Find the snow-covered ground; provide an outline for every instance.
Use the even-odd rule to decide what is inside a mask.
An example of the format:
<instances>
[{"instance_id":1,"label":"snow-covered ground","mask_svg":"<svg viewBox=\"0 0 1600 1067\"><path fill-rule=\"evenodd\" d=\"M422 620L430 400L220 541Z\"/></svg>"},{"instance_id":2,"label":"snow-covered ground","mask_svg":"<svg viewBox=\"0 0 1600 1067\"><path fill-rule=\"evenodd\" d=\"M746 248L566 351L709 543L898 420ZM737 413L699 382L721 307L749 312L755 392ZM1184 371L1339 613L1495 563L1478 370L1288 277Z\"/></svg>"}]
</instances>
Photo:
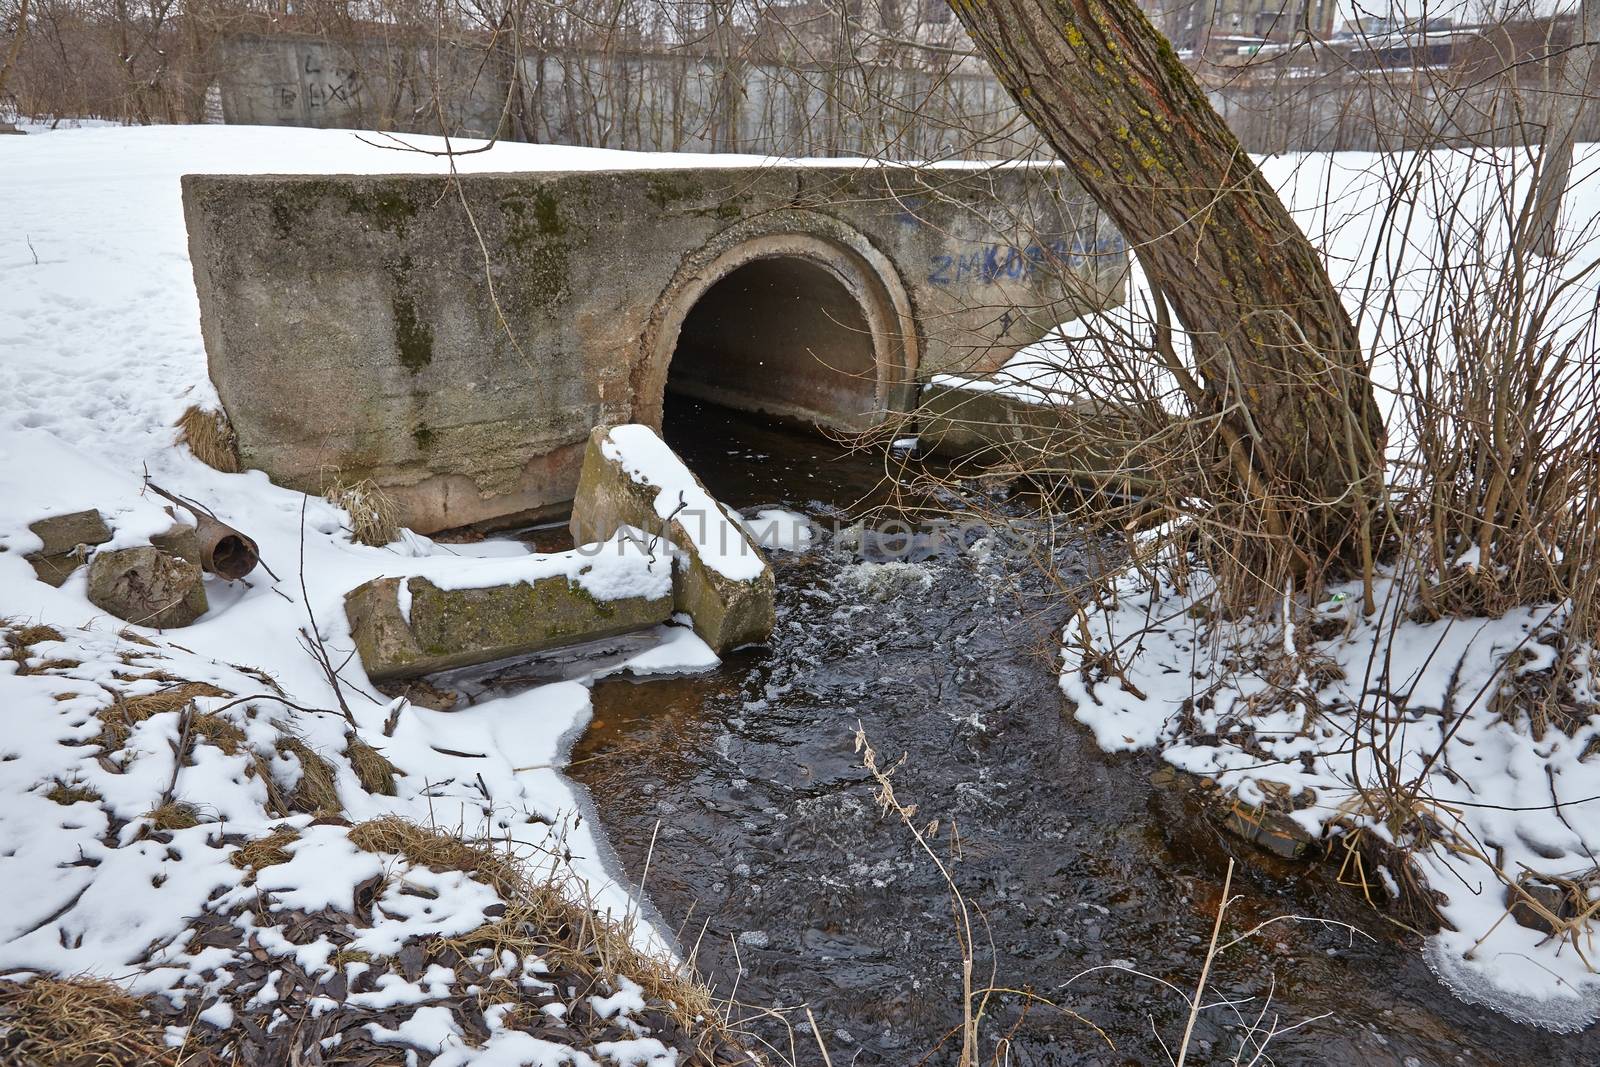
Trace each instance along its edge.
<instances>
[{"instance_id":1,"label":"snow-covered ground","mask_svg":"<svg viewBox=\"0 0 1600 1067\"><path fill-rule=\"evenodd\" d=\"M263 767L279 793L292 794L307 771L298 751L326 759L346 822L391 815L494 839L617 919L637 913L639 904L606 863L607 848L561 771L567 745L591 714L586 686L566 681L446 714L379 695L352 658L342 595L368 578L451 570L466 549L411 535L384 549L354 544L340 509L273 486L261 473L220 474L175 445L174 419L189 405L212 403L180 203L179 176L190 172L380 172L445 170L438 158L372 146L352 132L209 127L41 131L0 142L0 482L0 619L11 619L18 658L0 661L0 704L8 723L0 748L0 876L10 904L0 916L0 969L111 977L141 992L163 991L202 1011L233 968L227 948L195 949L185 920L265 895L275 909L302 912L350 904L358 884L402 862L356 850L342 825L274 809ZM48 515L98 507L115 532L111 547L140 543L172 523L158 499L142 492L144 477L202 503L258 541L266 565L237 584L208 579L210 609L194 626L161 634L110 619L87 601L85 568L56 590L37 580L23 555L40 547L28 524ZM376 953L424 932L458 935L484 923L496 896L479 882L410 866L404 878L422 897L393 882L359 948ZM702 165L705 160L504 144L459 161L464 171ZM717 658L684 626L661 627L657 645L621 667L642 673L706 668ZM92 743L126 701L172 691L179 682L205 682L215 694L129 722L120 746ZM277 831L297 833L289 861L251 873L234 862L239 843ZM268 954L328 974L333 943L260 937ZM353 762L358 742L372 746L401 771L393 796L364 787ZM351 723L300 635L313 624L341 670ZM421 979L389 990L393 1003L418 1005L417 1022L444 986ZM199 825L159 829L150 815L166 801L188 806ZM512 545L513 558L472 560L474 570L541 567ZM670 1062L624 1044L612 1049L618 1062ZM437 1040L472 1058L459 1033L433 1026ZM572 1062L611 1062L605 1049L576 1050ZM665 950L642 923L641 943Z\"/></svg>"}]
</instances>

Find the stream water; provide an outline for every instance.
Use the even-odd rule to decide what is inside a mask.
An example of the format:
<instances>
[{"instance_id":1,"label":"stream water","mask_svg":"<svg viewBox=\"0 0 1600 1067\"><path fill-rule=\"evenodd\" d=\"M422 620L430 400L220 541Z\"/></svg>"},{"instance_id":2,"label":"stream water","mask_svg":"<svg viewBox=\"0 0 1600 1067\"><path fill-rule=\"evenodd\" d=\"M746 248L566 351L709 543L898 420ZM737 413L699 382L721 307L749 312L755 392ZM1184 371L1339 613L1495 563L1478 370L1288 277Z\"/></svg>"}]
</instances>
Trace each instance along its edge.
<instances>
[{"instance_id":1,"label":"stream water","mask_svg":"<svg viewBox=\"0 0 1600 1067\"><path fill-rule=\"evenodd\" d=\"M963 973L949 888L898 816L882 814L852 738L859 722L886 763L900 759L893 786L921 829L938 820L930 839L971 908L976 944L974 984L1026 991L993 995L982 1026L985 1061L1019 1065L1168 1064L1189 1015L1183 995L1199 977L1229 855L1240 857L1227 929L1238 932L1279 914L1349 923L1370 937L1322 921L1283 922L1221 955L1211 973L1206 1000L1234 1002L1200 1014L1188 1063L1253 1062L1247 1022L1276 1032L1260 1061L1284 1064L1600 1064L1596 1035L1551 1036L1454 999L1421 961L1417 940L1388 924L1322 866L1277 865L1218 831L1180 796L1152 785L1153 757L1106 757L1073 719L1054 681L1050 655L1066 606L1031 570L972 553L939 553L911 568L863 566L862 550L830 537L803 553L775 554L779 622L769 646L736 652L710 674L596 683L593 723L572 754L571 775L587 789L631 882L646 876L646 894L719 989L778 1015L751 1014L750 1030L802 1064L823 1062L800 1005L811 1007L835 1067L956 1062ZM882 497L884 461L755 417L675 401L667 437L720 499L742 510L778 505L830 523ZM527 674L511 668L483 681L490 689L514 686ZM1087 565L1068 549L1058 562L1068 576Z\"/></svg>"}]
</instances>

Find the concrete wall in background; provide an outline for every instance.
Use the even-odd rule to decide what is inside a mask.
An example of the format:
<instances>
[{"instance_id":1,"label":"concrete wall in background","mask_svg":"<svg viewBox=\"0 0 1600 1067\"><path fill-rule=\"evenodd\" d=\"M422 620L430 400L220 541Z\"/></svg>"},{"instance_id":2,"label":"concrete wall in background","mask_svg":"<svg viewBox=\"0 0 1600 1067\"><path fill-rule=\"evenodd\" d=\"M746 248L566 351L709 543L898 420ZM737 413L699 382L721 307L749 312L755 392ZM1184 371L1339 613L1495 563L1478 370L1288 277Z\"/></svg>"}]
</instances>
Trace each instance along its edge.
<instances>
[{"instance_id":1,"label":"concrete wall in background","mask_svg":"<svg viewBox=\"0 0 1600 1067\"><path fill-rule=\"evenodd\" d=\"M529 141L651 151L746 152L794 156L887 155L895 159L1008 158L1045 155L999 82L980 68L941 73L854 65L835 70L742 63L729 73L712 58L683 55L572 53L522 59L523 127ZM451 48L410 49L375 41L340 43L306 37L241 35L228 40L220 92L226 122L440 132L442 114L451 132L489 136L500 126L507 101L507 79L482 52ZM1393 149L1462 141L1509 144L1537 138L1542 104L1536 87L1508 90L1505 78L1438 71L1274 69L1242 70L1205 90L1249 152ZM1578 139L1600 138L1600 111L1592 111Z\"/></svg>"},{"instance_id":2,"label":"concrete wall in background","mask_svg":"<svg viewBox=\"0 0 1600 1067\"><path fill-rule=\"evenodd\" d=\"M798 156L879 155L887 145L896 158L1013 157L1022 152L1016 109L999 83L985 72L933 72L851 66L836 70L741 62L732 76L713 58L692 55L566 52L522 58L523 122L529 141L649 151L744 152ZM508 99L509 61L454 46L410 48L375 40L341 42L286 35L239 35L228 39L220 81L224 115L228 123L376 129L439 134L442 113L452 133L489 137L498 127Z\"/></svg>"},{"instance_id":3,"label":"concrete wall in background","mask_svg":"<svg viewBox=\"0 0 1600 1067\"><path fill-rule=\"evenodd\" d=\"M685 169L463 176L459 193L435 177L185 177L184 200L210 370L238 435L243 460L285 485L317 491L334 478L373 478L400 500L407 525L423 531L558 512L571 497L590 428L630 420L659 425L666 387L836 426L860 429L911 403L916 381L940 370L988 371L1056 324L1121 298L1127 256L1122 240L1058 167L901 169L819 166ZM678 359L679 333L692 339L696 354ZM745 327L730 333L715 323L742 315ZM694 315L708 301L717 314Z\"/></svg>"}]
</instances>

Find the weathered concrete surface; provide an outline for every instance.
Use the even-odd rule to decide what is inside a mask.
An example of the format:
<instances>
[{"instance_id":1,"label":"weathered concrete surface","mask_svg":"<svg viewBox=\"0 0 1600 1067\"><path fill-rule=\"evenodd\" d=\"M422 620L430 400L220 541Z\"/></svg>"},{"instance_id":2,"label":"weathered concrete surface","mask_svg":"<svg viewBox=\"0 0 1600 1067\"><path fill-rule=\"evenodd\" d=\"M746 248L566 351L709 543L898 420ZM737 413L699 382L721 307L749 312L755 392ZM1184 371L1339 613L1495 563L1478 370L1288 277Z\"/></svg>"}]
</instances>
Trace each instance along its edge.
<instances>
[{"instance_id":1,"label":"weathered concrete surface","mask_svg":"<svg viewBox=\"0 0 1600 1067\"><path fill-rule=\"evenodd\" d=\"M932 169L819 166L461 176L459 197L444 179L428 176L334 177L186 176L182 189L211 374L237 433L243 462L294 488L319 492L334 470L346 481L370 477L399 502L405 524L422 531L560 512L574 493L589 431L598 424L658 423L670 373L673 387L750 408L779 411L835 426L862 427L913 402L915 381L937 370L990 370L1055 324L1121 297L1126 256L1120 237L1058 168ZM674 359L684 330L710 357ZM492 298L476 233L488 247ZM723 317L739 317L740 330L718 330ZM693 315L704 296L719 314Z\"/></svg>"},{"instance_id":2,"label":"weathered concrete surface","mask_svg":"<svg viewBox=\"0 0 1600 1067\"><path fill-rule=\"evenodd\" d=\"M425 577L381 578L365 583L346 595L345 610L359 655L370 678L377 682L413 678L429 673L610 636L664 622L672 616L673 602L668 586L640 595L602 600L565 574L557 575L478 588L443 589ZM408 600L408 611L401 609L402 594Z\"/></svg>"},{"instance_id":3,"label":"weathered concrete surface","mask_svg":"<svg viewBox=\"0 0 1600 1067\"><path fill-rule=\"evenodd\" d=\"M690 470L679 461L673 478L650 477L630 468L629 460L608 441L613 428L598 427L591 433L569 523L574 542L584 543L609 537L626 525L666 538L680 551L673 569L673 608L690 616L697 634L719 654L739 645L766 640L775 624L775 583L772 570L743 527L731 521ZM717 562L719 555L746 565L742 578ZM657 502L665 494L669 515L663 516Z\"/></svg>"},{"instance_id":4,"label":"weathered concrete surface","mask_svg":"<svg viewBox=\"0 0 1600 1067\"><path fill-rule=\"evenodd\" d=\"M202 554L197 529L194 525L184 522L175 522L167 531L150 536L150 544L166 552L197 564L203 564Z\"/></svg>"},{"instance_id":5,"label":"weathered concrete surface","mask_svg":"<svg viewBox=\"0 0 1600 1067\"><path fill-rule=\"evenodd\" d=\"M935 454L958 457L987 466L1011 466L1032 471L1046 470L1066 479L1116 490L1140 491L1151 485L1146 445L1131 420L1106 401L1050 394L1028 398L1007 390L1004 384L979 379L964 386L941 380L924 387L918 411L919 447Z\"/></svg>"},{"instance_id":6,"label":"weathered concrete surface","mask_svg":"<svg viewBox=\"0 0 1600 1067\"><path fill-rule=\"evenodd\" d=\"M187 626L206 612L208 605L201 568L198 563L170 554L152 546L139 546L120 550L95 552L90 565L87 596L92 603L120 619L142 626L165 629Z\"/></svg>"},{"instance_id":7,"label":"weathered concrete surface","mask_svg":"<svg viewBox=\"0 0 1600 1067\"><path fill-rule=\"evenodd\" d=\"M729 152L783 156L826 144L830 156L871 156L883 150L883 127L861 122L855 106L821 107L816 64L778 62L744 51L726 60L681 46L639 49L577 48L566 42L554 52L522 52L519 86L540 88L523 96L523 123L538 142L656 152ZM316 37L292 33L224 33L215 68L223 122L242 125L283 125L438 134L442 117L452 135L486 137L505 130L505 107L513 65L498 47L486 63L487 38L465 47L423 35L422 41L399 41L393 35ZM847 67L828 71L829 94L839 101L863 101L888 91L906 104L893 118L895 151L905 158L1008 158L1024 148L1026 126L1007 91L983 65L933 71L910 63L889 68L876 61L870 69Z\"/></svg>"},{"instance_id":8,"label":"weathered concrete surface","mask_svg":"<svg viewBox=\"0 0 1600 1067\"><path fill-rule=\"evenodd\" d=\"M59 588L70 575L87 560L87 549L111 541L112 533L98 510L89 510L48 517L30 524L29 529L44 542L40 550L25 556L40 580Z\"/></svg>"}]
</instances>

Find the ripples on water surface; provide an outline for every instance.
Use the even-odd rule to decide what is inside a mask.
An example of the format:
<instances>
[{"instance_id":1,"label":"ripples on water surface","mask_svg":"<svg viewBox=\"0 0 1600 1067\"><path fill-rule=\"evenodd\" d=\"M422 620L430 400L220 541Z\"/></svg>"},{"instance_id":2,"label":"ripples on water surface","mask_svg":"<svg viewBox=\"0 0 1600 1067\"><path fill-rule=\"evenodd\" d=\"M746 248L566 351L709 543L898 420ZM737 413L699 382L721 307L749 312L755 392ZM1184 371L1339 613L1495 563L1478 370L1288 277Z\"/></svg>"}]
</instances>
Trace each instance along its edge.
<instances>
[{"instance_id":1,"label":"ripples on water surface","mask_svg":"<svg viewBox=\"0 0 1600 1067\"><path fill-rule=\"evenodd\" d=\"M1188 990L1201 968L1231 841L1222 839L1177 798L1150 785L1152 758L1106 757L1069 717L1048 658L1064 613L1037 579L967 554L935 557L913 571L864 569L856 551L828 541L805 553L775 556L779 623L769 648L736 652L708 675L597 682L594 721L573 752L571 774L588 789L628 878L637 885L654 835L647 894L717 985L753 1005L812 1005L836 1067L954 1063L958 1046L960 970L947 888L897 819L881 817L851 740L859 721L887 761L906 755L894 778L901 801L917 804L919 822L939 818L942 849L959 829L957 881L984 916L976 981L1022 989L1069 1007L1109 1036L1046 1005L1003 994L991 1002L984 1053L1006 1036L1012 1065L1167 1064L1153 1028L1176 1050L1188 1009L1179 994L1118 970L1082 971L1123 962ZM1330 1013L1272 1041L1270 1060L1281 1064L1600 1064L1600 1040L1542 1034L1454 1000L1434 979L1414 949L1324 871L1275 866L1246 849L1230 920L1236 930L1283 913L1315 914L1370 929L1377 943L1317 923L1284 924L1223 956L1213 971L1209 998L1247 998L1237 1010L1252 1020L1272 993L1262 1025L1282 1028ZM669 412L668 438L720 499L743 510L777 505L828 520L870 495L884 463L746 415L681 403ZM1232 1063L1242 1032L1226 1007L1203 1014L1190 1064ZM798 1063L820 1062L808 1031L795 1036ZM783 1027L757 1023L755 1030L787 1050ZM529 671L500 672L498 685L527 684Z\"/></svg>"}]
</instances>

